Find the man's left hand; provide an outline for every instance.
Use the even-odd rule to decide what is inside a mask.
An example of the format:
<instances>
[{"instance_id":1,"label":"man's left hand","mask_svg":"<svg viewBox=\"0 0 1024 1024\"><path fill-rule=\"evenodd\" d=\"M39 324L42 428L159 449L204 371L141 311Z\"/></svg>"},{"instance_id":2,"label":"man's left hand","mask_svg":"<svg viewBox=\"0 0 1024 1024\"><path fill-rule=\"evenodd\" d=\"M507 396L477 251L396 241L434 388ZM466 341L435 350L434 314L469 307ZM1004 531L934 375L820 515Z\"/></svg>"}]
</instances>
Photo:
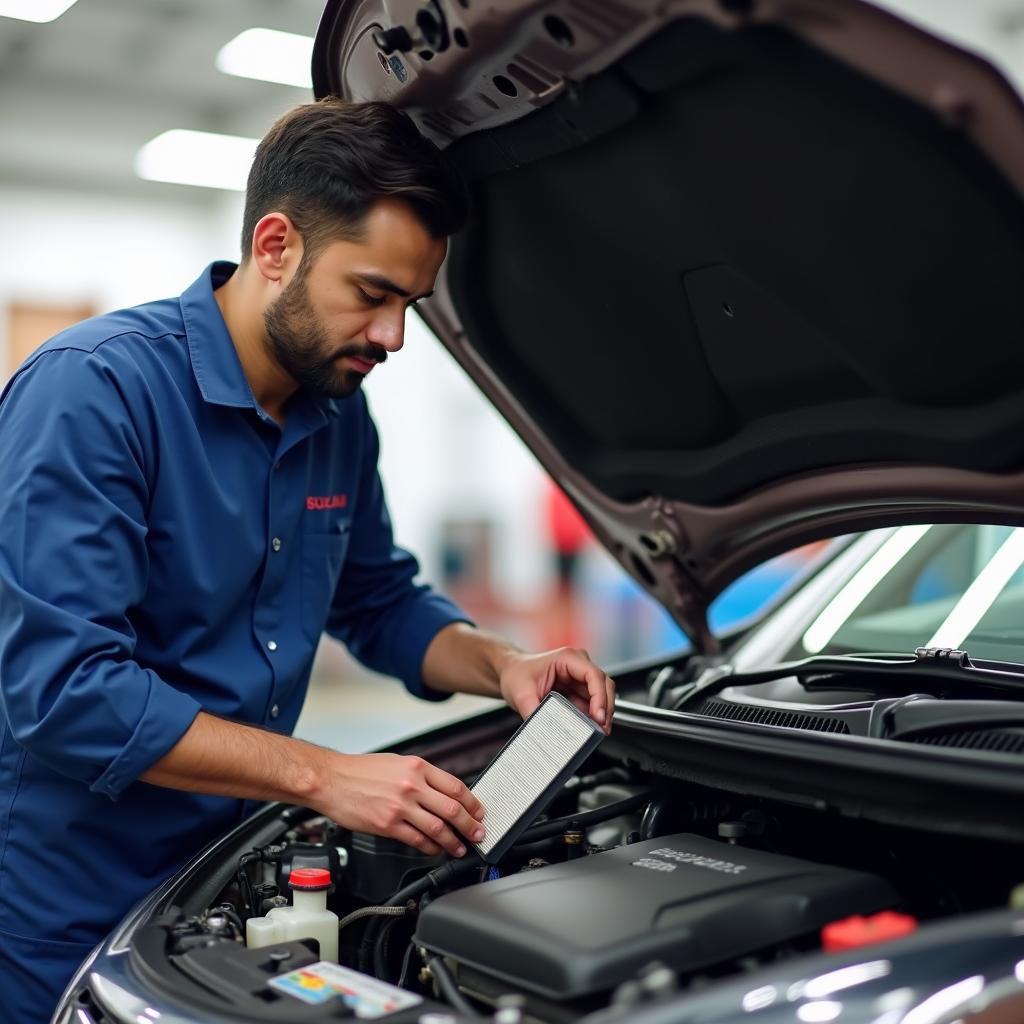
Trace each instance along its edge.
<instances>
[{"instance_id":1,"label":"man's left hand","mask_svg":"<svg viewBox=\"0 0 1024 1024\"><path fill-rule=\"evenodd\" d=\"M584 650L564 647L557 650L535 654L512 653L502 667L499 678L499 685L502 698L525 719L552 689L559 692L602 727L606 734L610 733L612 716L614 712L615 684L590 658Z\"/></svg>"}]
</instances>

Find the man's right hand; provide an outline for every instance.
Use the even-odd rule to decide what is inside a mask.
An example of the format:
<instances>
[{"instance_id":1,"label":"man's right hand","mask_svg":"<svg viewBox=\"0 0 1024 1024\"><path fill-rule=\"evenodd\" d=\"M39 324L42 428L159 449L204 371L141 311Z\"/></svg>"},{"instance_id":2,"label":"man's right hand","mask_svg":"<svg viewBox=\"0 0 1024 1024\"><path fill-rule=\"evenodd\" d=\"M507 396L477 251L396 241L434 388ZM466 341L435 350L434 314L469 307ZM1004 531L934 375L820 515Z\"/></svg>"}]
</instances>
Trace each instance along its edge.
<instances>
[{"instance_id":1,"label":"man's right hand","mask_svg":"<svg viewBox=\"0 0 1024 1024\"><path fill-rule=\"evenodd\" d=\"M484 837L484 807L459 779L418 757L393 754L372 754L350 755L331 752L321 768L322 779L310 805L344 827L397 839L427 854L438 854L443 849L458 858L467 852L459 833L469 841L478 842Z\"/></svg>"},{"instance_id":2,"label":"man's right hand","mask_svg":"<svg viewBox=\"0 0 1024 1024\"><path fill-rule=\"evenodd\" d=\"M475 843L482 837L484 808L459 779L417 757L392 754L345 754L200 712L177 744L140 777L148 783L195 792L286 802L310 807L348 828L394 838L430 855L445 850L458 858L466 853L465 845L456 833Z\"/></svg>"}]
</instances>

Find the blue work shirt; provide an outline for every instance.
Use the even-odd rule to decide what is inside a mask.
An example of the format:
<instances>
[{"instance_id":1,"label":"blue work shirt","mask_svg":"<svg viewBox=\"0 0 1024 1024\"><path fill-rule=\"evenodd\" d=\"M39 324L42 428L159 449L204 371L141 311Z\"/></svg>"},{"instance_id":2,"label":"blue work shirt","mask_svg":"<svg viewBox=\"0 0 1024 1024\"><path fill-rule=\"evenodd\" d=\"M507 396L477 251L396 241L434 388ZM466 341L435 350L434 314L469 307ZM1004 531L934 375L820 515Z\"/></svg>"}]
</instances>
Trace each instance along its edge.
<instances>
[{"instance_id":1,"label":"blue work shirt","mask_svg":"<svg viewBox=\"0 0 1024 1024\"><path fill-rule=\"evenodd\" d=\"M372 669L399 677L416 696L439 699L421 680L425 648L444 625L467 618L454 604L413 581L419 567L411 555L395 546L377 468L378 438L362 393L338 401L299 392L289 401L283 430L255 402L213 294L235 266L217 262L181 296L88 320L52 338L23 365L0 397L0 950L21 938L89 950L132 905L210 840L239 822L252 807L239 800L180 792L135 781L177 743L200 710L290 734L301 709L318 640L325 628Z\"/></svg>"}]
</instances>

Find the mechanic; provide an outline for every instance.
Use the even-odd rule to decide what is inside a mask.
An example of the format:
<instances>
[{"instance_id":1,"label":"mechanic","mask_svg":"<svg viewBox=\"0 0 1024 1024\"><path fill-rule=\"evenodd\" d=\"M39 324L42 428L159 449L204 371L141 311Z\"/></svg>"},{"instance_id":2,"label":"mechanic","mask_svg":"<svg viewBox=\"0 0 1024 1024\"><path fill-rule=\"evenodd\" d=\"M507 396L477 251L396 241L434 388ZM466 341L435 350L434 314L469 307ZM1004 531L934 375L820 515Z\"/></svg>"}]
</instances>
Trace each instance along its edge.
<instances>
[{"instance_id":1,"label":"mechanic","mask_svg":"<svg viewBox=\"0 0 1024 1024\"><path fill-rule=\"evenodd\" d=\"M426 853L466 854L465 841L482 836L484 809L457 778L415 757L334 752L290 737L306 693L315 647L324 628L369 667L401 678L412 693L432 701L457 691L501 697L525 717L554 686L608 729L613 705L613 682L579 649L530 655L474 627L458 607L415 580L415 558L395 546L377 468L378 438L359 385L371 370L401 349L407 307L431 292L451 234L466 218L466 186L440 152L394 107L329 100L300 106L276 122L257 150L246 190L241 264L213 263L181 296L90 319L52 338L20 368L0 397L0 691L0 1018L26 1024L46 1021L76 967L133 905L208 843L270 799L310 806L348 828L396 838Z\"/></svg>"}]
</instances>

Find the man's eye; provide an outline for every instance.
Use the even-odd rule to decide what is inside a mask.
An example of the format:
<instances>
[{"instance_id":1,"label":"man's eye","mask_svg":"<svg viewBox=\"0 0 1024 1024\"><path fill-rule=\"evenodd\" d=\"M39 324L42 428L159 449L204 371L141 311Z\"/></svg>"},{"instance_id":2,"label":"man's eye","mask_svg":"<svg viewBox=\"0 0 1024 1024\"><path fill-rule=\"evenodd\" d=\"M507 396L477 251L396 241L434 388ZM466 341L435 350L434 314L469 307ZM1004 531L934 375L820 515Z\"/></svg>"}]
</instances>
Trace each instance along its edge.
<instances>
[{"instance_id":1,"label":"man's eye","mask_svg":"<svg viewBox=\"0 0 1024 1024\"><path fill-rule=\"evenodd\" d=\"M361 300L365 303L371 306L380 306L386 301L386 296L374 296L357 286L357 291Z\"/></svg>"}]
</instances>

